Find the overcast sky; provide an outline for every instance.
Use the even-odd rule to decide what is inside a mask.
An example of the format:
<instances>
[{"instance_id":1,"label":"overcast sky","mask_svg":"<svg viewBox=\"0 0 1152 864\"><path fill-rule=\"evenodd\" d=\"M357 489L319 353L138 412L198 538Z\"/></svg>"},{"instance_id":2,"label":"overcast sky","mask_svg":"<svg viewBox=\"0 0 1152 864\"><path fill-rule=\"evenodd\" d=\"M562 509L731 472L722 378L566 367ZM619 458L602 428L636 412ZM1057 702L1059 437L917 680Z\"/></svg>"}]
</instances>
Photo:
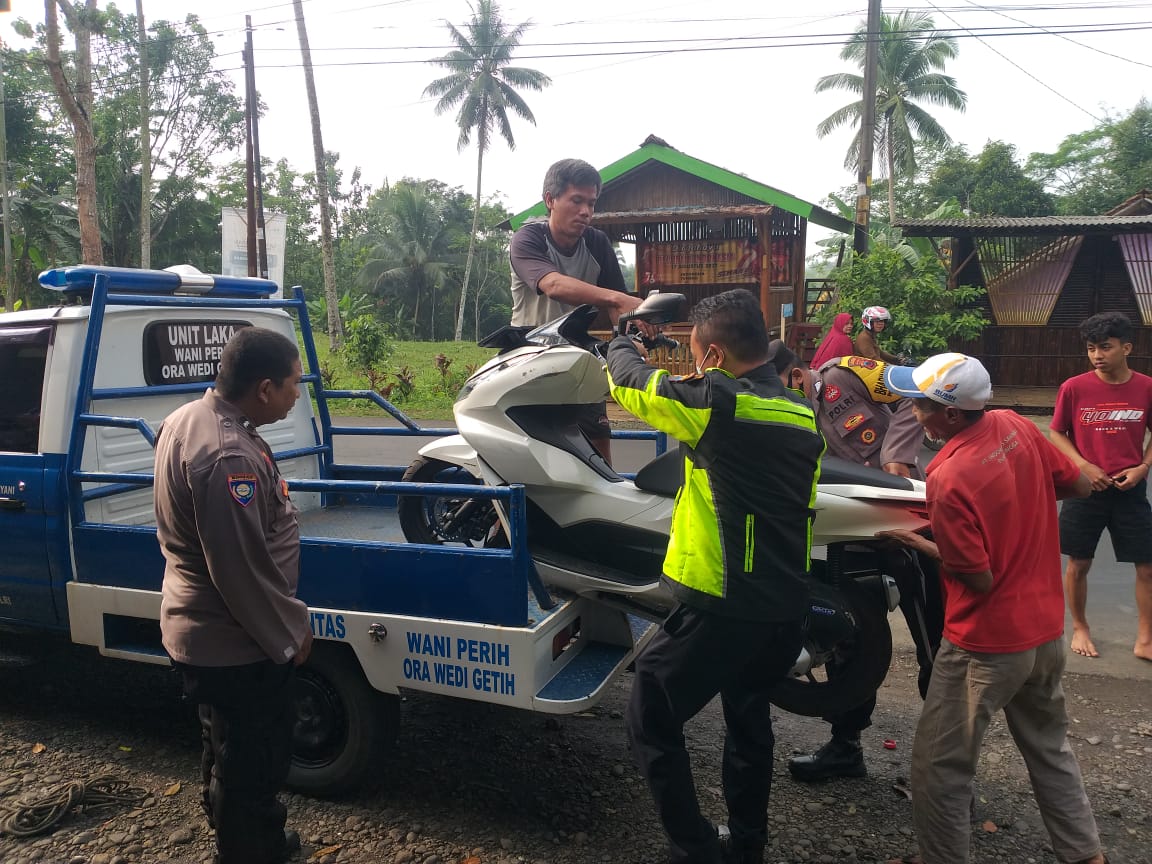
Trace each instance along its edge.
<instances>
[{"instance_id":1,"label":"overcast sky","mask_svg":"<svg viewBox=\"0 0 1152 864\"><path fill-rule=\"evenodd\" d=\"M502 6L508 22L531 21L517 63L547 73L554 82L544 92L526 94L537 125L514 119L515 152L498 139L485 159L484 195L498 192L514 212L538 201L543 171L556 159L573 155L602 167L636 148L651 133L681 150L814 202L856 178L842 166L849 130L820 141L813 131L820 120L850 100L849 94L812 92L820 75L854 70L838 58L840 43L865 17L865 0L810 0L798 4L760 0L586 0L507 0ZM970 98L967 113L928 108L957 141L977 152L990 137L1015 144L1020 154L1055 149L1065 135L1089 128L1108 112L1126 112L1152 92L1152 2L1089 0L1075 2L942 0L911 8L932 13L938 27L981 35L959 39L959 57L946 68ZM457 152L454 114L437 116L422 90L444 71L423 62L448 51L445 19L462 26L471 13L466 0L306 0L303 5L312 47L326 149L339 152L346 175L357 164L373 187L406 176L438 179L474 192L476 149ZM245 12L253 18L258 88L268 108L260 129L263 156L286 159L302 170L312 169L310 128L292 3L272 0L143 0L146 19L181 20L192 5L216 41L219 68L229 70L242 93L241 49ZM15 0L13 14L43 21L43 3ZM0 35L16 48L23 45L4 21ZM1036 28L1110 30L1050 35ZM122 9L133 10L134 0L120 0ZM909 7L887 3L889 14Z\"/></svg>"}]
</instances>

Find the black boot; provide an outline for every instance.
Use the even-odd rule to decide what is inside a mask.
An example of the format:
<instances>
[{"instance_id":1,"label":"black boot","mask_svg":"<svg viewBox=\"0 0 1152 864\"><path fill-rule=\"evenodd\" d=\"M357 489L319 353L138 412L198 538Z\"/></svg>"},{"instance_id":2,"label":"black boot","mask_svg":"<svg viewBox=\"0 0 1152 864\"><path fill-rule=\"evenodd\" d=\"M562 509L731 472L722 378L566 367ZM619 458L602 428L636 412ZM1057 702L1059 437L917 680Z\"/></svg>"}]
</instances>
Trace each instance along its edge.
<instances>
[{"instance_id":1,"label":"black boot","mask_svg":"<svg viewBox=\"0 0 1152 864\"><path fill-rule=\"evenodd\" d=\"M859 736L851 738L835 736L814 754L795 757L789 761L789 769L793 779L804 782L815 782L840 777L864 777L867 773Z\"/></svg>"}]
</instances>

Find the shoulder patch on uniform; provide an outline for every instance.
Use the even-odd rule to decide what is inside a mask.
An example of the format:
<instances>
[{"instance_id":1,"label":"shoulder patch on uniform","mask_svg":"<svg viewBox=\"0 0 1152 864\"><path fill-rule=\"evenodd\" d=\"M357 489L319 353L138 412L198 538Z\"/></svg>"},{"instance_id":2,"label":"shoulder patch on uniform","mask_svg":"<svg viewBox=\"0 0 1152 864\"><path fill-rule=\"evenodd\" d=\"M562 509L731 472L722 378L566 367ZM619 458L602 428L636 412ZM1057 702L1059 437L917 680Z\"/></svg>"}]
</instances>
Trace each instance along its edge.
<instances>
[{"instance_id":1,"label":"shoulder patch on uniform","mask_svg":"<svg viewBox=\"0 0 1152 864\"><path fill-rule=\"evenodd\" d=\"M827 385L824 389L823 401L829 403L833 403L840 399L841 395L841 391L836 385Z\"/></svg>"},{"instance_id":2,"label":"shoulder patch on uniform","mask_svg":"<svg viewBox=\"0 0 1152 864\"><path fill-rule=\"evenodd\" d=\"M254 498L257 482L257 476L253 474L229 474L228 479L228 486L231 497L241 506L246 507Z\"/></svg>"},{"instance_id":3,"label":"shoulder patch on uniform","mask_svg":"<svg viewBox=\"0 0 1152 864\"><path fill-rule=\"evenodd\" d=\"M867 445L870 445L874 443L876 439L876 432L872 429L866 429L861 432L860 437L862 442Z\"/></svg>"}]
</instances>

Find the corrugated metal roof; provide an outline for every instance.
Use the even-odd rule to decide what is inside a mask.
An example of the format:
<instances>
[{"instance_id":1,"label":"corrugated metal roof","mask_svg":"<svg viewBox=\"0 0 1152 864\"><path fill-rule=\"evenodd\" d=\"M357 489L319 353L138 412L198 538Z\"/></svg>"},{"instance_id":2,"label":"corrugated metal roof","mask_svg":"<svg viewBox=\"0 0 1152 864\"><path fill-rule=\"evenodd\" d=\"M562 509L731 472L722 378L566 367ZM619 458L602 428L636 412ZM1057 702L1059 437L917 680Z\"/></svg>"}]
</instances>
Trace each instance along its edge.
<instances>
[{"instance_id":1,"label":"corrugated metal roof","mask_svg":"<svg viewBox=\"0 0 1152 864\"><path fill-rule=\"evenodd\" d=\"M1136 233L1152 230L1152 215L1133 216L1056 216L1034 217L984 217L941 219L895 219L892 224L909 237L997 236L1048 235L1070 235L1112 233Z\"/></svg>"}]
</instances>

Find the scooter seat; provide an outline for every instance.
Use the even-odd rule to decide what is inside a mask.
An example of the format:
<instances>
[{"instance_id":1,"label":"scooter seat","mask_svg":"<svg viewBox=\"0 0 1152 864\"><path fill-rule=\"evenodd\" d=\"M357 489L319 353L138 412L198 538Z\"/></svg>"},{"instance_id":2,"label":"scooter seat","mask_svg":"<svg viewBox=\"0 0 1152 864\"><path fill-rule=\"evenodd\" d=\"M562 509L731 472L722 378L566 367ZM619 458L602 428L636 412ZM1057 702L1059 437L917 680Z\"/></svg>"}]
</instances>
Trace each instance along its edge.
<instances>
[{"instance_id":1,"label":"scooter seat","mask_svg":"<svg viewBox=\"0 0 1152 864\"><path fill-rule=\"evenodd\" d=\"M677 447L665 452L642 467L635 476L634 483L638 489L661 496L674 498L683 482L683 457Z\"/></svg>"},{"instance_id":2,"label":"scooter seat","mask_svg":"<svg viewBox=\"0 0 1152 864\"><path fill-rule=\"evenodd\" d=\"M860 485L878 488L912 491L914 487L910 480L872 467L859 465L837 457L825 456L821 462L820 485ZM677 448L667 451L649 462L638 471L634 481L637 488L650 493L674 498L683 482L683 457Z\"/></svg>"},{"instance_id":3,"label":"scooter seat","mask_svg":"<svg viewBox=\"0 0 1152 864\"><path fill-rule=\"evenodd\" d=\"M888 473L879 469L854 463L837 457L825 456L821 461L820 485L862 485L870 487L911 491L915 488L909 479Z\"/></svg>"}]
</instances>

